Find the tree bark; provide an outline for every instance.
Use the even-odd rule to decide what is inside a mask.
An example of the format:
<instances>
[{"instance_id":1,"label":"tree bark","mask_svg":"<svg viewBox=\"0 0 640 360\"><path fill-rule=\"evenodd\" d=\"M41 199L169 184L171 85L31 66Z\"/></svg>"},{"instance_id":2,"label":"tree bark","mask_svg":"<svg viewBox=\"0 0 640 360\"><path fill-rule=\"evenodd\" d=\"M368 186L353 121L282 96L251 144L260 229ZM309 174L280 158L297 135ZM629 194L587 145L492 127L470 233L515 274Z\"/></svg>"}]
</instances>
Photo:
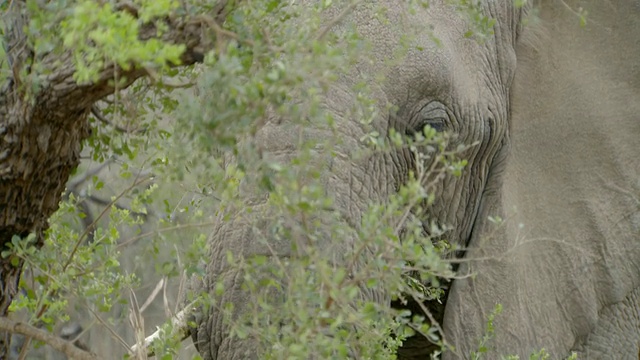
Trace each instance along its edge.
<instances>
[{"instance_id":1,"label":"tree bark","mask_svg":"<svg viewBox=\"0 0 640 360\"><path fill-rule=\"evenodd\" d=\"M97 101L115 91L111 83L115 74L120 79L126 79L123 89L138 78L148 73L142 68L138 67L126 72L112 64L105 67L95 83L79 84L72 78L75 70L70 53L34 55L22 30L28 24L29 18L24 2L15 0L5 15L10 23L4 37L5 50L13 76L1 86L0 95L0 250L4 251L14 236L23 238L32 232L36 234L36 247L42 247L44 231L48 228L48 219L57 208L69 176L79 163L82 141L90 135L91 131L88 120L91 107ZM160 20L166 23L170 30L162 35L164 41L187 46L180 65L188 65L202 60L205 49L210 48L210 39L204 36L212 21L220 21L225 14L221 8L216 19L199 18L177 18L169 17ZM7 316L9 306L16 294L23 264L20 259L0 258L0 317ZM0 331L0 360L8 357L10 332ZM157 33L153 24L141 27L140 38L144 40L154 37ZM31 72L28 64L37 63L45 69L38 74ZM33 84L39 84L37 90L30 90ZM130 7L123 7L122 11L133 11Z\"/></svg>"}]
</instances>

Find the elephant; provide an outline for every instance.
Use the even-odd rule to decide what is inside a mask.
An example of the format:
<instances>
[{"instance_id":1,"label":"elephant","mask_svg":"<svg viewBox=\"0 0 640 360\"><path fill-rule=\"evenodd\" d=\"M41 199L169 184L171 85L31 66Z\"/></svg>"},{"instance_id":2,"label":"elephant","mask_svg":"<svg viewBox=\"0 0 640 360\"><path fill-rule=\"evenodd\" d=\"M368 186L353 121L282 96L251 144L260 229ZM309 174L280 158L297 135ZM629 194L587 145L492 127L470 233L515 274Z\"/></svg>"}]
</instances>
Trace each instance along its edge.
<instances>
[{"instance_id":1,"label":"elephant","mask_svg":"<svg viewBox=\"0 0 640 360\"><path fill-rule=\"evenodd\" d=\"M429 213L438 223L450 225L449 240L465 248L457 273L474 275L455 278L449 288L441 319L445 339L454 350L443 352L442 359L469 358L484 335L488 317L498 303L504 310L496 319L486 358L514 355L525 357L544 348L554 358L565 358L575 351L580 359L637 359L640 337L640 9L636 0L542 0L518 6L511 0L478 0L483 13L495 20L490 35L481 41L464 36L471 21L449 2L436 0L410 11L406 2L385 0L387 22L380 21L362 5L344 16L333 31L340 31L341 24L354 25L373 46L373 55L335 83L323 103L334 116L341 142L330 166L322 166L322 183L335 197L335 210L356 227L366 204L390 197L409 176L412 162L409 154L355 160L348 154L362 146L363 127L344 115L356 96L349 87L363 79L370 84L378 113L372 124L380 134L388 134L392 128L401 132L414 131L427 125L453 134L459 144L475 144L463 153L469 163L459 177L446 177ZM209 256L204 280L193 288L214 294L216 281L223 279L228 286L216 301L235 303L238 312L248 300L240 285L240 276L229 271L226 259L228 252L240 256L265 252L246 220L221 220L209 240ZM259 358L248 341L231 337L220 312L209 310L198 317L192 335L197 348L205 360ZM263 155L283 160L296 152L296 137L330 137L330 133L311 125L300 129L285 119L273 117L261 124L253 139ZM413 45L400 61L388 62L403 34L400 29L411 29ZM273 241L271 251L287 257L290 244ZM376 302L390 302L386 293L362 293ZM428 358L426 351L414 353L399 351L399 358ZM398 110L395 116L384 116L390 103ZM326 255L339 258L339 248L329 248ZM257 209L252 213L261 217L260 200L251 200ZM588 11L586 26L580 26L578 19Z\"/></svg>"}]
</instances>

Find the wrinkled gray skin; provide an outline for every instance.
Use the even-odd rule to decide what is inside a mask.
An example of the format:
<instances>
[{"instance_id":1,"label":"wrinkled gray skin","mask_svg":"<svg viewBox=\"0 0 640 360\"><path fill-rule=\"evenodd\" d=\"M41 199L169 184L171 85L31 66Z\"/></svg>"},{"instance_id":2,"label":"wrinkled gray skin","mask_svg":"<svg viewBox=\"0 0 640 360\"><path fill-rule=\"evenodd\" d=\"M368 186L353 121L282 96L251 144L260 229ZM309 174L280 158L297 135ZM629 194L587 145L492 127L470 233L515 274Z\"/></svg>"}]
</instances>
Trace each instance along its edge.
<instances>
[{"instance_id":1,"label":"wrinkled gray skin","mask_svg":"<svg viewBox=\"0 0 640 360\"><path fill-rule=\"evenodd\" d=\"M380 71L387 75L385 81L372 85L383 115L389 103L399 106L398 116L377 118L376 126L383 135L392 127L402 131L434 122L443 112L420 110L440 108L448 114L444 128L457 136L457 143L480 143L464 154L470 163L461 178L447 180L431 216L455 229L447 237L470 248L460 269L463 274L472 271L478 276L454 281L449 295L443 322L447 341L457 349L442 356L446 359L468 358L483 335L487 318L497 302L505 307L495 324L496 332L488 359L498 358L498 354L516 354L526 359L531 352L545 347L554 359L566 357L572 350L580 352L580 359L637 359L640 328L640 8L636 0L541 1L538 21L524 28L519 25L527 12L513 7L511 0L484 1L486 13L496 20L495 35L482 44L463 37L469 26L455 10L439 1L411 16L401 1L388 1L390 25L380 24L362 7L343 21L353 22L373 43L376 50L370 63L360 63L351 80L347 78L325 101L330 111L334 112L344 143L323 177L345 218L355 225L367 204L387 197L406 177L412 163L407 153L373 157L361 161L349 160L350 151L362 146L358 141L365 130L342 116L354 98L347 86ZM234 301L240 309L245 301L235 276L226 271L225 253L228 249L240 254L264 253L242 221L221 224L211 238L212 252L205 285L210 290L217 279L225 279L229 291L221 301ZM214 312L203 318L193 338L205 359L250 359L251 347L228 338L220 315ZM280 157L295 151L295 138L301 134L285 121L270 120L255 136L265 156ZM425 49L411 51L402 62L384 66L384 60L391 58L401 32L415 31L415 43ZM567 7L588 9L590 24L583 29ZM507 221L498 228L486 221L488 215L501 215ZM424 26L430 24L443 46L434 46ZM310 125L301 131L307 136L327 136ZM389 301L385 294L373 293L364 295L381 302ZM275 250L287 256L288 244L275 244Z\"/></svg>"}]
</instances>

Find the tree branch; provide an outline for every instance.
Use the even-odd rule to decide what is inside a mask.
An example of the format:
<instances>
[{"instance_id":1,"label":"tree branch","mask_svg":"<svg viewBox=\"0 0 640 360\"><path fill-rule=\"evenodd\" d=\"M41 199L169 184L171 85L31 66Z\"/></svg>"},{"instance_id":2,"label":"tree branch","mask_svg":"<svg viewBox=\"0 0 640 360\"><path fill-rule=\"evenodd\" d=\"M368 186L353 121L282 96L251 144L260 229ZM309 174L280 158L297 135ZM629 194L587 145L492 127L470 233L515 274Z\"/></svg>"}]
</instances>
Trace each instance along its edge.
<instances>
[{"instance_id":1,"label":"tree branch","mask_svg":"<svg viewBox=\"0 0 640 360\"><path fill-rule=\"evenodd\" d=\"M96 355L83 350L77 347L73 344L45 331L24 323L14 321L5 317L0 317L0 330L8 332L21 334L39 341L42 341L56 350L63 353L71 359L80 360L95 360L100 358Z\"/></svg>"},{"instance_id":2,"label":"tree branch","mask_svg":"<svg viewBox=\"0 0 640 360\"><path fill-rule=\"evenodd\" d=\"M139 134L143 133L147 131L145 128L141 129L128 129L113 123L106 118L98 108L95 104L91 108L91 114L99 121L106 125L113 127L117 131L123 133L128 133Z\"/></svg>"},{"instance_id":3,"label":"tree branch","mask_svg":"<svg viewBox=\"0 0 640 360\"><path fill-rule=\"evenodd\" d=\"M12 241L14 236L27 237L31 232L36 234L36 248L44 245L44 233L49 225L47 220L58 207L65 185L73 171L79 164L83 141L90 136L91 131L88 117L95 102L114 92L125 89L137 79L150 73L144 64L127 64L126 70L114 63L104 64L93 81L78 84L74 76L76 70L73 51L34 52L24 30L30 23L31 11L24 0L10 2L9 9L1 14L4 52L10 77L0 80L0 200L0 247ZM180 64L167 64L172 66L189 65L203 60L204 54L218 42L217 33L209 27L210 22L197 17L183 16L177 12L140 25L138 37L143 42L154 38L166 43L183 45L185 50L180 59ZM3 318L0 322L0 358L7 358L9 352L10 332L18 332L57 346L74 359L92 359L96 358L64 342L57 342L53 336L28 326ZM11 258L1 258L0 263L0 316L6 316L10 305L17 292L23 261L13 264ZM220 25L235 1L219 0L214 7L213 22ZM135 3L123 0L119 10L136 16ZM164 31L160 34L156 25L161 23ZM54 27L60 18L46 25Z\"/></svg>"}]
</instances>

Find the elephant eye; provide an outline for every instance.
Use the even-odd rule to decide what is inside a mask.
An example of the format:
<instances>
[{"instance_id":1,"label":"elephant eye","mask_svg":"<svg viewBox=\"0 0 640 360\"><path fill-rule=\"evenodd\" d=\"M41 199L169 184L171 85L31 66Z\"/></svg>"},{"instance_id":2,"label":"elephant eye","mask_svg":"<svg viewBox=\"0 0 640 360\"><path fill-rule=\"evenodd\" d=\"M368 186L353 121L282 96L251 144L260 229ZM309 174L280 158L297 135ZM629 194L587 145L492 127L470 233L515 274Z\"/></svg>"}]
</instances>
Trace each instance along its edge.
<instances>
[{"instance_id":1,"label":"elephant eye","mask_svg":"<svg viewBox=\"0 0 640 360\"><path fill-rule=\"evenodd\" d=\"M438 132L441 132L445 130L449 122L449 116L444 105L436 101L432 101L421 108L416 117L414 132L422 132L427 125L429 126Z\"/></svg>"},{"instance_id":2,"label":"elephant eye","mask_svg":"<svg viewBox=\"0 0 640 360\"><path fill-rule=\"evenodd\" d=\"M423 131L426 126L428 126L439 132L445 131L446 123L444 118L433 118L431 119L425 119L418 128L418 131Z\"/></svg>"}]
</instances>

